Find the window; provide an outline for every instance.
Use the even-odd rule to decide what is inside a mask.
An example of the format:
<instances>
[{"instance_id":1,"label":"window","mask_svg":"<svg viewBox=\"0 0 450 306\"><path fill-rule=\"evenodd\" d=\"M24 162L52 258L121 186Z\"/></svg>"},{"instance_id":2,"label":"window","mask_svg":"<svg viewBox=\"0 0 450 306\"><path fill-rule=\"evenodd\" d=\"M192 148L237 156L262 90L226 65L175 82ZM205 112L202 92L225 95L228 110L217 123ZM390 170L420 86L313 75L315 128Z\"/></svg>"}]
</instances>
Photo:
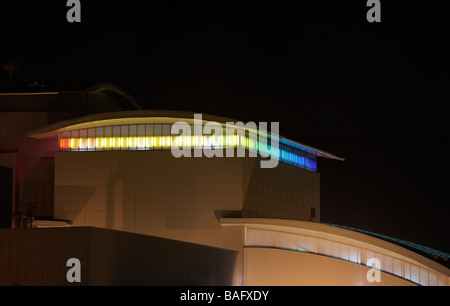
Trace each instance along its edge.
<instances>
[{"instance_id":1,"label":"window","mask_svg":"<svg viewBox=\"0 0 450 306\"><path fill-rule=\"evenodd\" d=\"M61 151L94 151L168 149L174 144L184 147L188 146L200 148L204 147L209 148L225 148L231 152L235 152L234 149L239 149L242 154L246 155L245 150L249 151L249 157L255 157L258 153L264 158L270 156L283 162L313 171L317 171L316 156L285 144L279 143L276 150L270 146L270 137L267 139L259 139L254 131L245 131L245 134L237 133L237 129L232 129L233 133L225 133L221 135L203 135L203 129L194 130L194 125L189 125L190 129L190 135L186 134L180 138L171 134L172 124L137 124L106 126L96 127L63 132L59 133L59 145ZM315 209L311 209L311 218L316 218ZM227 128L226 132L230 132Z\"/></svg>"}]
</instances>

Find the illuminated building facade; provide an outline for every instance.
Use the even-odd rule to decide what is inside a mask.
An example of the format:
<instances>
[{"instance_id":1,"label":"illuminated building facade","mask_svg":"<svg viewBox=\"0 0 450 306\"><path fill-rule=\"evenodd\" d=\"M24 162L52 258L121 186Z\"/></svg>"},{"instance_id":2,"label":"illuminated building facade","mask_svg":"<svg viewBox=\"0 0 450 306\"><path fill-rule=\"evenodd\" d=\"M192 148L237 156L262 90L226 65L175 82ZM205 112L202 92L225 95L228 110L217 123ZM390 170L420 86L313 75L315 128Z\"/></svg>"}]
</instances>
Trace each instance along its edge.
<instances>
[{"instance_id":1,"label":"illuminated building facade","mask_svg":"<svg viewBox=\"0 0 450 306\"><path fill-rule=\"evenodd\" d=\"M171 136L171 125L181 121L193 124L194 114L181 112L129 111L93 115L57 123L33 132L30 136L52 142L57 145L55 156L55 191L54 218L60 220L70 220L71 226L96 226L179 240L238 251L234 284L242 284L243 231L239 228L222 228L219 223L219 218L229 216L275 218L314 221L320 221L320 202L319 175L316 171L316 163L318 155L339 159L325 152L282 138L274 156L281 161L273 170L260 168L260 157L205 157L174 157L170 149L172 144L180 140L179 136ZM237 149L240 145L247 150L271 150L244 134L241 138L236 131L236 135L227 135L216 139L212 136L186 136L182 141L192 144L193 150L213 144L216 148L230 148ZM204 116L203 124L213 121L226 125L229 119L209 116Z\"/></svg>"},{"instance_id":2,"label":"illuminated building facade","mask_svg":"<svg viewBox=\"0 0 450 306\"><path fill-rule=\"evenodd\" d=\"M46 152L52 157L54 173L53 177L52 220L38 220L37 227L93 227L180 241L235 252L231 285L449 285L449 269L443 264L447 254L411 248L401 241L394 241L352 229L320 223L320 175L317 171L318 158L343 159L323 151L267 132L268 139L277 138L276 150L270 142L262 142L256 136L258 131L246 130L241 134L226 133L230 119L203 114L202 128L209 122L218 122L225 132L221 135L172 135L170 127L183 121L195 129L194 113L171 111L125 110L116 111L98 112L47 123L27 130L28 140L46 148ZM220 149L245 150L246 157L210 157L206 156L174 157L171 150L173 145L181 146L190 145L194 151L209 148ZM365 276L370 268L367 263L370 258L375 258L380 262L381 283L370 283ZM261 168L261 163L270 152L279 162L275 168Z\"/></svg>"}]
</instances>

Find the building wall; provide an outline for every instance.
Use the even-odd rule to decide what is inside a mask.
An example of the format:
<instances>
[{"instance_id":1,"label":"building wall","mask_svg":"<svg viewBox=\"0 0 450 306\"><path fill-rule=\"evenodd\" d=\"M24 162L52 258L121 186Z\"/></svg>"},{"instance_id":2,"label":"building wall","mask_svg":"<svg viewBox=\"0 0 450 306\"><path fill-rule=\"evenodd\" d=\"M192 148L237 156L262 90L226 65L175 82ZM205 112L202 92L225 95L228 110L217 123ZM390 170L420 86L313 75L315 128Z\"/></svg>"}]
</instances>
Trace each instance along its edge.
<instances>
[{"instance_id":1,"label":"building wall","mask_svg":"<svg viewBox=\"0 0 450 306\"><path fill-rule=\"evenodd\" d=\"M57 152L55 156L55 198L54 215L56 219L69 220L76 226L96 226L179 240L238 251L234 283L239 285L243 283L242 272L244 236L242 228L225 228L220 226L219 218L253 214L276 217L283 213L287 218L291 213L294 218L310 219L309 210L305 205L313 205L319 210L318 186L319 182L317 173L280 163L276 169L260 169L258 159L254 158L174 158L169 150L127 151L79 152ZM292 201L283 207L284 194L290 192L298 196L298 209ZM270 201L264 202L265 193L271 193ZM304 200L300 191L305 190ZM303 175L295 176L300 171Z\"/></svg>"},{"instance_id":2,"label":"building wall","mask_svg":"<svg viewBox=\"0 0 450 306\"><path fill-rule=\"evenodd\" d=\"M368 282L366 275L370 268L362 265L330 257L313 254L280 249L262 248L251 248L244 248L244 265L245 269L244 273L245 285L250 286L415 286L413 283L390 274L384 272L380 272L380 282Z\"/></svg>"},{"instance_id":3,"label":"building wall","mask_svg":"<svg viewBox=\"0 0 450 306\"><path fill-rule=\"evenodd\" d=\"M58 152L56 156L55 189L55 218L73 221L73 226L96 226L165 237L176 237L181 240L224 247L224 242L217 242L217 233L223 230L219 225L216 213L231 212L242 209L243 198L242 160L234 159L218 159L214 160L189 158L181 159L173 158L169 151L111 151L107 152ZM233 248L235 244L231 244L226 247ZM211 232L211 228L215 228L215 232Z\"/></svg>"},{"instance_id":4,"label":"building wall","mask_svg":"<svg viewBox=\"0 0 450 306\"><path fill-rule=\"evenodd\" d=\"M81 263L81 273L82 281L86 283L85 277L88 271L88 258L87 254L88 236L88 229L67 228L55 229L16 228L12 229L0 229L0 286L54 286L69 285L66 278L66 274L69 269L66 265L68 259L73 258L78 258Z\"/></svg>"},{"instance_id":5,"label":"building wall","mask_svg":"<svg viewBox=\"0 0 450 306\"><path fill-rule=\"evenodd\" d=\"M11 180L11 198L9 198L10 202L8 204L11 208L13 214L14 212L16 200L16 170L18 161L17 152L0 152L0 167L11 169L12 175ZM2 201L6 201L5 197Z\"/></svg>"},{"instance_id":6,"label":"building wall","mask_svg":"<svg viewBox=\"0 0 450 306\"><path fill-rule=\"evenodd\" d=\"M48 124L49 114L45 112L0 112L0 165L13 169L13 203L11 203L13 213L25 213L29 205L36 205L36 216L52 216L53 212L54 178L54 153L57 148L57 139L51 140L40 140L28 137L27 133L32 130Z\"/></svg>"},{"instance_id":7,"label":"building wall","mask_svg":"<svg viewBox=\"0 0 450 306\"><path fill-rule=\"evenodd\" d=\"M56 91L50 90L46 93L40 92L29 92L30 88L17 88L18 92L4 90L0 95L0 166L11 168L13 172L13 189L12 210L13 214L25 214L32 208L34 217L53 217L54 175L54 152L58 150L58 140L56 135L51 139L39 139L28 137L29 133L53 123L82 116L91 113L118 111L122 110L121 103L125 97L114 90L118 89L112 85L104 84L96 89L108 89L109 95L98 92L89 92L85 90L77 90L72 88L67 91Z\"/></svg>"},{"instance_id":8,"label":"building wall","mask_svg":"<svg viewBox=\"0 0 450 306\"><path fill-rule=\"evenodd\" d=\"M13 172L12 168L2 167L0 165L0 228L10 228L12 221L12 208L11 204L12 200Z\"/></svg>"},{"instance_id":9,"label":"building wall","mask_svg":"<svg viewBox=\"0 0 450 306\"><path fill-rule=\"evenodd\" d=\"M320 174L316 172L311 171L280 162L276 168L263 169L259 167L259 162L254 163L246 163L247 170L246 171L250 176L248 187L244 199L243 218L269 218L308 221L320 221ZM313 216L310 210L314 209Z\"/></svg>"},{"instance_id":10,"label":"building wall","mask_svg":"<svg viewBox=\"0 0 450 306\"><path fill-rule=\"evenodd\" d=\"M88 227L67 227L63 228L48 228L28 229L24 228L10 229L0 229L0 286L51 286L84 285L102 286L107 285L230 285L232 280L232 272L234 267L236 252L160 238L118 231ZM66 276L72 266L67 267L67 261L71 258L77 258L80 262L80 283L68 283Z\"/></svg>"},{"instance_id":11,"label":"building wall","mask_svg":"<svg viewBox=\"0 0 450 306\"><path fill-rule=\"evenodd\" d=\"M173 239L238 251L242 251L243 241L242 228L226 229L219 225L218 216L242 210L243 197L242 159L220 159L192 158L176 159L171 155L170 150L166 151L153 151L68 152L56 152L55 170L55 218L72 221L74 226L95 226ZM242 257L241 254L236 263L235 284L242 284Z\"/></svg>"}]
</instances>

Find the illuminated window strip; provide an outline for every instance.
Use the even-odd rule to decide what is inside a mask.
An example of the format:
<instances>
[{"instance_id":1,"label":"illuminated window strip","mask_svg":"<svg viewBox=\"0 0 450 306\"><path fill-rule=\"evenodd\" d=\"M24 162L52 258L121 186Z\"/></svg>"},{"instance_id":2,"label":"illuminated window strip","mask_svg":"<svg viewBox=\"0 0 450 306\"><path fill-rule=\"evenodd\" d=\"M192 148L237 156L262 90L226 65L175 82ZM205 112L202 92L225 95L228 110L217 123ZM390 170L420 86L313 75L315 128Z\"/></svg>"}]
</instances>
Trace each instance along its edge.
<instances>
[{"instance_id":1,"label":"illuminated window strip","mask_svg":"<svg viewBox=\"0 0 450 306\"><path fill-rule=\"evenodd\" d=\"M232 148L244 148L249 151L257 152L266 156L270 155L274 158L276 158L283 162L287 163L310 170L317 171L317 165L316 161L281 148L276 151L272 152L269 143L264 144L254 139L237 135L211 136L138 136L116 137L80 137L60 138L60 151L93 151L116 150L138 150L161 149L170 149L173 143L181 147L190 146L194 148L209 148L213 149Z\"/></svg>"},{"instance_id":2,"label":"illuminated window strip","mask_svg":"<svg viewBox=\"0 0 450 306\"><path fill-rule=\"evenodd\" d=\"M89 149L101 150L110 149L140 149L145 150L150 149L171 148L172 143L176 144L181 147L189 146L196 147L221 148L232 147L237 148L239 143L243 144L238 147L243 147L247 149L251 149L256 148L256 144L249 145L250 141L242 136L239 142L237 136L233 136L229 139L226 139L224 135L221 140L219 136L131 136L129 137L97 137L89 138L85 137L73 138L60 138L60 150L65 151L85 151Z\"/></svg>"}]
</instances>

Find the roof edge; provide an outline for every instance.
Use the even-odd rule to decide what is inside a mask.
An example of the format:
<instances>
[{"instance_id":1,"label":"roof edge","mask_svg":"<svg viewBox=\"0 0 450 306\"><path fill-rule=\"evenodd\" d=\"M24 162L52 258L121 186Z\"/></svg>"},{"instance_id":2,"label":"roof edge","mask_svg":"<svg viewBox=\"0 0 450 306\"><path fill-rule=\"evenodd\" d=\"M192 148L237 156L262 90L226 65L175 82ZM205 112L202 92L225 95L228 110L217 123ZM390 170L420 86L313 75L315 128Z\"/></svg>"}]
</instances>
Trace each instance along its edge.
<instances>
[{"instance_id":1,"label":"roof edge","mask_svg":"<svg viewBox=\"0 0 450 306\"><path fill-rule=\"evenodd\" d=\"M193 120L196 113L184 111L162 110L125 110L127 111L111 112L94 114L58 122L52 124L36 130L29 132L27 136L39 139L50 137L68 127L109 120L123 120L135 118L160 118L183 119ZM317 156L342 161L346 160L345 159L324 151L287 138L279 135L275 135L280 138L280 141L290 146L303 150ZM222 124L241 122L242 121L214 115L202 114L202 121L211 121L218 122ZM269 133L269 134L274 135L276 134Z\"/></svg>"}]
</instances>

